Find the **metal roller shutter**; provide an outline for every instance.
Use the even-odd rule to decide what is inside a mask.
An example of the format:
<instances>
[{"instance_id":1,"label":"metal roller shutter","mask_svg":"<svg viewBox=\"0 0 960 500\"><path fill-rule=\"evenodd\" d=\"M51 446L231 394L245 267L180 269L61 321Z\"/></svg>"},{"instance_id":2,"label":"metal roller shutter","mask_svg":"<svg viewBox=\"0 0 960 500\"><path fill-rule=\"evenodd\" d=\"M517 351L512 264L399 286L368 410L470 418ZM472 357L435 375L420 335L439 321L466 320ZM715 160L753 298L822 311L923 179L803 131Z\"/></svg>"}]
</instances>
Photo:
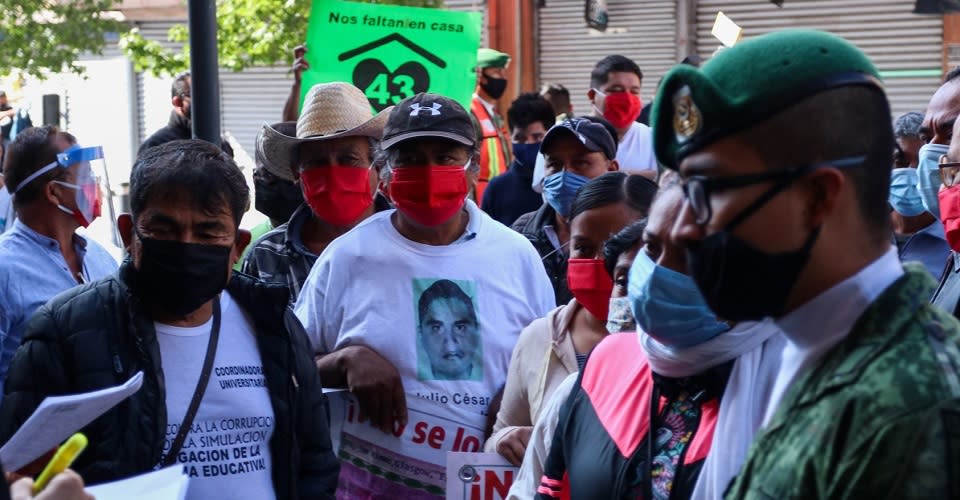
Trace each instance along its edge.
<instances>
[{"instance_id":1,"label":"metal roller shutter","mask_svg":"<svg viewBox=\"0 0 960 500\"><path fill-rule=\"evenodd\" d=\"M221 105L221 128L223 132L232 134L239 142L247 154L252 158L255 136L264 120L269 123L280 121L284 102L289 92L293 77L287 74L288 66L275 67L262 67L250 68L238 73L222 69L220 73ZM138 125L141 141L168 122L170 110L170 94L171 76L158 77L145 73L137 73ZM169 43L167 36L169 28L175 24L186 24L182 21L139 22L138 27L145 38L156 41L173 50L179 50L180 44Z\"/></svg>"},{"instance_id":2,"label":"metal roller shutter","mask_svg":"<svg viewBox=\"0 0 960 500\"><path fill-rule=\"evenodd\" d=\"M899 0L787 0L780 9L767 0L698 0L696 15L698 48L702 57L709 57L720 44L710 33L718 11L722 11L744 28L744 38L760 35L774 30L792 27L815 28L832 32L847 39L865 51L881 72L895 116L910 111L924 111L931 96L939 85L942 71L942 16L912 14L914 2Z\"/></svg>"},{"instance_id":3,"label":"metal roller shutter","mask_svg":"<svg viewBox=\"0 0 960 500\"><path fill-rule=\"evenodd\" d=\"M143 72L137 72L136 77L137 101L137 124L140 143L158 129L166 125L168 121L171 108L170 101L170 89L172 77L167 76L159 77ZM145 39L157 41L167 48L173 50L179 50L182 45L169 42L167 32L177 21L146 21L137 23L137 27Z\"/></svg>"},{"instance_id":4,"label":"metal roller shutter","mask_svg":"<svg viewBox=\"0 0 960 500\"><path fill-rule=\"evenodd\" d=\"M546 82L563 84L570 92L576 114L589 114L591 110L586 94L589 89L590 72L598 61L607 55L622 54L637 62L644 74L642 96L645 103L652 99L659 80L667 70L679 61L676 20L677 10L675 1L662 1L608 0L609 24L606 32L602 33L587 28L584 18L585 1L581 0L547 0L546 5L539 10L539 76L541 84Z\"/></svg>"},{"instance_id":5,"label":"metal roller shutter","mask_svg":"<svg viewBox=\"0 0 960 500\"><path fill-rule=\"evenodd\" d=\"M222 131L233 135L252 159L254 155L255 138L263 122L272 123L279 122L282 117L283 107L294 79L288 65L271 67L252 67L239 72L234 72L224 69L220 71Z\"/></svg>"},{"instance_id":6,"label":"metal roller shutter","mask_svg":"<svg viewBox=\"0 0 960 500\"><path fill-rule=\"evenodd\" d=\"M444 5L447 9L451 10L480 12L482 14L481 35L481 45L486 46L488 37L487 28L486 1L484 0L445 0Z\"/></svg>"}]
</instances>

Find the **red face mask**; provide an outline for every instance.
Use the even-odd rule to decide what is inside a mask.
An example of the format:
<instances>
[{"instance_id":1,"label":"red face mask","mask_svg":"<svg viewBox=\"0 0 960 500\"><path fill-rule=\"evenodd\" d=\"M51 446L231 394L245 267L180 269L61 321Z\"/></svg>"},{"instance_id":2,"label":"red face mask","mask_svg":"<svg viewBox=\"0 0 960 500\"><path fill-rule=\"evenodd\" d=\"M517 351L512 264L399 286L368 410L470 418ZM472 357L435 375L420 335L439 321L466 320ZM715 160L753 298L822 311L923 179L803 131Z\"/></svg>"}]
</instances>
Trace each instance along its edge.
<instances>
[{"instance_id":1,"label":"red face mask","mask_svg":"<svg viewBox=\"0 0 960 500\"><path fill-rule=\"evenodd\" d=\"M568 287L577 301L586 308L589 313L602 322L606 322L608 317L609 303L613 287L613 282L606 270L604 259L568 259Z\"/></svg>"},{"instance_id":2,"label":"red face mask","mask_svg":"<svg viewBox=\"0 0 960 500\"><path fill-rule=\"evenodd\" d=\"M312 210L320 219L337 226L346 226L355 223L363 213L374 202L370 184L370 171L366 168L334 165L307 169L300 173L300 179L305 200Z\"/></svg>"},{"instance_id":3,"label":"red face mask","mask_svg":"<svg viewBox=\"0 0 960 500\"><path fill-rule=\"evenodd\" d=\"M448 221L464 206L466 196L468 193L465 166L426 166L424 167L402 167L393 169L393 178L388 187L390 197L399 211L423 226L436 226Z\"/></svg>"},{"instance_id":4,"label":"red face mask","mask_svg":"<svg viewBox=\"0 0 960 500\"><path fill-rule=\"evenodd\" d=\"M960 252L960 185L956 185L949 188L939 191L938 196L940 207L941 220L944 226L946 238L950 247L955 251Z\"/></svg>"},{"instance_id":5,"label":"red face mask","mask_svg":"<svg viewBox=\"0 0 960 500\"><path fill-rule=\"evenodd\" d=\"M616 128L621 129L627 127L638 118L642 110L642 103L640 97L634 94L627 92L610 92L612 93L606 94L603 117Z\"/></svg>"}]
</instances>

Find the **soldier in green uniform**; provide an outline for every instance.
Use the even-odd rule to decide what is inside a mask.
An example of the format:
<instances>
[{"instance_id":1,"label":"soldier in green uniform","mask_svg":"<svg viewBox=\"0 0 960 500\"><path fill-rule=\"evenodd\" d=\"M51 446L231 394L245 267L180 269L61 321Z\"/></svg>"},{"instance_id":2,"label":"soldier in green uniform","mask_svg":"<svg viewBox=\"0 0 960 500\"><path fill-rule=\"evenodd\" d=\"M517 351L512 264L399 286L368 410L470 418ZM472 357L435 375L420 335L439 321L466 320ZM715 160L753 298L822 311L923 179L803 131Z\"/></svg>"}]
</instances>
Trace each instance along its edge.
<instances>
[{"instance_id":1,"label":"soldier in green uniform","mask_svg":"<svg viewBox=\"0 0 960 500\"><path fill-rule=\"evenodd\" d=\"M901 265L891 244L888 196L893 138L889 106L876 68L860 50L836 36L817 31L789 30L754 38L724 51L700 68L677 66L664 78L652 115L656 156L662 164L681 173L686 201L671 237L686 247L691 274L716 314L733 322L773 316L788 339L766 414L764 427L757 435L746 462L727 494L727 498L960 498L960 348L960 322L926 302L936 285L922 266Z\"/></svg>"}]
</instances>

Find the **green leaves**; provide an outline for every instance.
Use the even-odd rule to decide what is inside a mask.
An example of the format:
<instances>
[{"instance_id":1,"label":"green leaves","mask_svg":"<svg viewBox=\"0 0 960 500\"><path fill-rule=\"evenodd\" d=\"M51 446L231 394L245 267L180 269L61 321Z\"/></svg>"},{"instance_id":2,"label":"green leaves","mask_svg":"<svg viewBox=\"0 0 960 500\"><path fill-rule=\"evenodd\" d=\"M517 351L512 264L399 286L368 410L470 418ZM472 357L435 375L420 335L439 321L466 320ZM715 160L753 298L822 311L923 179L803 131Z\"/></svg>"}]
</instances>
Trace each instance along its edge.
<instances>
[{"instance_id":1,"label":"green leaves","mask_svg":"<svg viewBox=\"0 0 960 500\"><path fill-rule=\"evenodd\" d=\"M0 75L16 71L42 78L52 73L65 72L83 73L83 67L75 63L83 53L101 54L107 40L128 29L126 25L113 18L108 12L115 3L111 0L73 0L66 2L54 0L0 0L0 53Z\"/></svg>"},{"instance_id":2,"label":"green leaves","mask_svg":"<svg viewBox=\"0 0 960 500\"><path fill-rule=\"evenodd\" d=\"M304 42L311 0L218 0L217 9L219 66L236 71L258 65L292 64L292 49ZM159 76L165 76L189 69L188 32L185 24L175 26L170 30L169 41L183 43L183 48L179 51L169 50L156 41L148 41L136 30L132 30L121 37L120 43L125 53L133 62L138 71L147 71ZM439 8L443 6L443 0L360 0L369 3L376 3Z\"/></svg>"}]
</instances>

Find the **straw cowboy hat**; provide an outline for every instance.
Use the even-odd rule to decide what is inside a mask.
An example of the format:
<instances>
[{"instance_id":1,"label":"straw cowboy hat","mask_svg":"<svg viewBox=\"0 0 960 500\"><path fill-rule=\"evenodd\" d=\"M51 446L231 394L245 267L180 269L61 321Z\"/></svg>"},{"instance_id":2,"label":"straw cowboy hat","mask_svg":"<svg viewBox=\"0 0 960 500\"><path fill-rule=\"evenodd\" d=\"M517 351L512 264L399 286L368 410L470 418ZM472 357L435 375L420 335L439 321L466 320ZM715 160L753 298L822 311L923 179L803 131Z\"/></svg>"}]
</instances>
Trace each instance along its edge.
<instances>
[{"instance_id":1,"label":"straw cowboy hat","mask_svg":"<svg viewBox=\"0 0 960 500\"><path fill-rule=\"evenodd\" d=\"M306 95L300 116L296 123L296 136L289 136L264 122L262 132L262 145L263 155L268 161L264 164L270 172L280 178L291 181L295 180L294 172L299 162L300 144L353 136L371 137L379 140L392 107L386 109L374 115L368 100L362 91L352 85L342 82L334 82L314 85Z\"/></svg>"}]
</instances>

